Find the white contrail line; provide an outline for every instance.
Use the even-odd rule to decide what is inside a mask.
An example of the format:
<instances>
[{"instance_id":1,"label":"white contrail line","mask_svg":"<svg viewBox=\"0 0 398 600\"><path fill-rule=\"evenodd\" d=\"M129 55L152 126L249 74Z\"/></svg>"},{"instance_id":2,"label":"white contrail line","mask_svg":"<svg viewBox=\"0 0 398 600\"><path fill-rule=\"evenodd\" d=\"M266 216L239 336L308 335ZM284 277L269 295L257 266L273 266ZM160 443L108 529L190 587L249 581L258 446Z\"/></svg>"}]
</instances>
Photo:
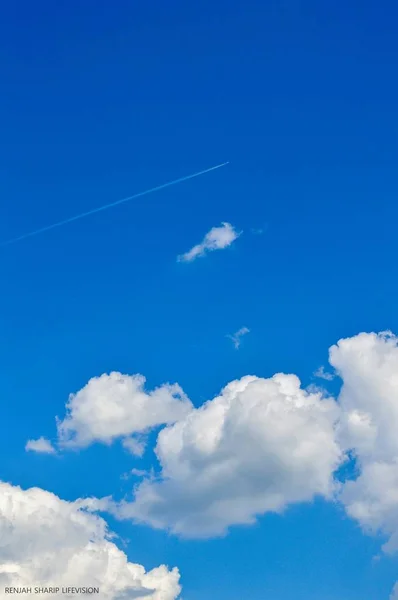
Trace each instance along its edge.
<instances>
[{"instance_id":1,"label":"white contrail line","mask_svg":"<svg viewBox=\"0 0 398 600\"><path fill-rule=\"evenodd\" d=\"M228 164L229 164L229 161L201 171L166 183L135 194L133 195L113 202L77 215L55 223L0 243L0 247L7 246L37 235L72 222L86 217L101 211L103 211L136 198L155 192L168 187L197 177L220 168Z\"/></svg>"}]
</instances>

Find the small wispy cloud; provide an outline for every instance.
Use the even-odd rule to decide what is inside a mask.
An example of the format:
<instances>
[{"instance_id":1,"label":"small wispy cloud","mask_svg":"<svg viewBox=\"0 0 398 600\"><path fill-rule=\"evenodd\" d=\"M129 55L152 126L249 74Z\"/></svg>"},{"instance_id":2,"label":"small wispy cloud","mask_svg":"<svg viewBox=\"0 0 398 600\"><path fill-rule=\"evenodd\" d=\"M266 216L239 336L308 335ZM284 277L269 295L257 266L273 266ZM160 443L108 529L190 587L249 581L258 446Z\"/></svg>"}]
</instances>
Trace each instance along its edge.
<instances>
[{"instance_id":1,"label":"small wispy cloud","mask_svg":"<svg viewBox=\"0 0 398 600\"><path fill-rule=\"evenodd\" d=\"M126 438L122 440L122 444L125 450L126 450L133 455L138 457L142 457L145 451L145 447L146 443L145 439L141 437L141 438L136 437L132 437Z\"/></svg>"},{"instance_id":2,"label":"small wispy cloud","mask_svg":"<svg viewBox=\"0 0 398 600\"><path fill-rule=\"evenodd\" d=\"M268 231L269 227L269 224L265 222L261 223L260 223L256 226L251 227L250 232L252 235L256 236L260 236L264 234Z\"/></svg>"},{"instance_id":3,"label":"small wispy cloud","mask_svg":"<svg viewBox=\"0 0 398 600\"><path fill-rule=\"evenodd\" d=\"M196 245L187 252L177 257L177 262L191 262L197 258L201 257L211 251L224 249L229 246L240 236L241 232L237 232L233 226L230 223L224 222L218 227L214 227L206 234L201 243Z\"/></svg>"},{"instance_id":4,"label":"small wispy cloud","mask_svg":"<svg viewBox=\"0 0 398 600\"><path fill-rule=\"evenodd\" d=\"M54 454L56 451L52 445L50 441L43 437L38 438L40 439L34 440L28 440L25 446L25 451L32 451L37 453L48 454Z\"/></svg>"},{"instance_id":5,"label":"small wispy cloud","mask_svg":"<svg viewBox=\"0 0 398 600\"><path fill-rule=\"evenodd\" d=\"M122 480L126 480L130 479L130 477L142 478L148 475L147 471L135 468L132 468L128 473L124 473L121 477Z\"/></svg>"},{"instance_id":6,"label":"small wispy cloud","mask_svg":"<svg viewBox=\"0 0 398 600\"><path fill-rule=\"evenodd\" d=\"M324 366L320 366L314 373L314 375L315 377L323 379L327 381L332 381L335 377L336 376L332 373L325 371Z\"/></svg>"},{"instance_id":7,"label":"small wispy cloud","mask_svg":"<svg viewBox=\"0 0 398 600\"><path fill-rule=\"evenodd\" d=\"M242 327L242 328L238 330L238 331L231 335L227 335L227 339L228 338L233 342L235 349L239 349L241 342L242 335L243 336L249 333L251 331L246 327Z\"/></svg>"}]
</instances>

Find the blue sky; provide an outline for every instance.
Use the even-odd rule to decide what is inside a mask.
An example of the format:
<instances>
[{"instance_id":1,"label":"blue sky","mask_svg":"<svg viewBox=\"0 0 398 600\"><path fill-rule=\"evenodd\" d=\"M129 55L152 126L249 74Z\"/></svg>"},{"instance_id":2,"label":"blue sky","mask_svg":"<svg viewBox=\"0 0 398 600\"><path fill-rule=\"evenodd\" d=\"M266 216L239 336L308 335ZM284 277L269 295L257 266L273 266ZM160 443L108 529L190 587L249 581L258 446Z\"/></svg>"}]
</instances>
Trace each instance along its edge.
<instances>
[{"instance_id":1,"label":"blue sky","mask_svg":"<svg viewBox=\"0 0 398 600\"><path fill-rule=\"evenodd\" d=\"M1 113L0 164L0 240L4 240L228 160L229 166L1 250L0 357L3 402L0 479L21 488L40 487L70 502L79 498L113 496L117 501L131 490L132 480L120 479L128 470L159 468L153 452L159 429L153 430L143 458L128 455L117 439L110 447L94 441L89 447L52 455L24 451L27 440L44 436L56 442L55 415L63 419L69 394L79 392L91 378L113 371L145 375L148 389L177 381L196 408L218 395L225 384L250 374L267 379L280 372L297 374L304 388L315 382L314 371L328 362L328 349L342 338L354 338L361 332L398 331L396 260L397 184L397 7L392 1L335 3L285 1L281 2L127 2L22 2L4 4L0 26ZM382 543L393 534L391 520L376 523L385 535L363 533L368 523L349 514L348 503L316 497L307 502L288 502L283 516L261 511L254 525L233 526L224 538L184 539L146 524L116 518L111 510L100 514L126 543L118 543L131 561L151 569L162 563L180 568L183 599L250 600L387 600L398 578L396 558L381 553ZM225 221L242 234L226 248L184 264L175 260ZM341 380L353 391L353 361L343 358L336 367L341 379L321 382L348 411L349 402L338 398ZM374 447L372 459L395 464L396 454ZM237 351L227 336L243 327L250 328ZM398 405L398 394L392 372L390 399ZM375 377L385 377L375 360ZM375 405L387 399L375 392ZM364 471L370 455L361 454Z\"/></svg>"}]
</instances>

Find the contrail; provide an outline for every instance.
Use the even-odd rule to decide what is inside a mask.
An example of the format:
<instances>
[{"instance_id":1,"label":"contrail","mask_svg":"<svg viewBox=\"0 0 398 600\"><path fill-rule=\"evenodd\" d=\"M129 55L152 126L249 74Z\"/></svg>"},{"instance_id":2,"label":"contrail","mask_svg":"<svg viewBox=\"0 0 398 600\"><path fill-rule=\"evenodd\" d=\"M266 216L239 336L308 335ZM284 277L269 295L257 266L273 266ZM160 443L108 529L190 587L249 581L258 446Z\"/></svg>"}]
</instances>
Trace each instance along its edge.
<instances>
[{"instance_id":1,"label":"contrail","mask_svg":"<svg viewBox=\"0 0 398 600\"><path fill-rule=\"evenodd\" d=\"M191 179L210 172L229 164L229 161L187 176L182 177L177 179L130 196L113 202L88 211L66 219L30 232L9 240L0 243L0 247L10 245L53 229L81 219L91 215L108 209L118 205L163 189Z\"/></svg>"}]
</instances>

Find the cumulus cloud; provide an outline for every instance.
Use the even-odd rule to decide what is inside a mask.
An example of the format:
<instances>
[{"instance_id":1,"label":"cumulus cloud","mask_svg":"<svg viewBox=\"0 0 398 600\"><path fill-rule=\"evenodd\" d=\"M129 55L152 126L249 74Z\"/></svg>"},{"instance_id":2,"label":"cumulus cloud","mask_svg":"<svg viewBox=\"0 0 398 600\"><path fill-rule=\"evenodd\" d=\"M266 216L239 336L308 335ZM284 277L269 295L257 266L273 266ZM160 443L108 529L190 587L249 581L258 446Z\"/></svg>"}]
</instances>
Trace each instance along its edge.
<instances>
[{"instance_id":1,"label":"cumulus cloud","mask_svg":"<svg viewBox=\"0 0 398 600\"><path fill-rule=\"evenodd\" d=\"M398 339L389 332L380 334L370 333L362 333L354 337L341 340L330 349L330 362L343 380L339 401L343 409L341 440L345 447L354 449L362 465L374 461L390 460L398 455L398 438L396 434L398 423Z\"/></svg>"},{"instance_id":2,"label":"cumulus cloud","mask_svg":"<svg viewBox=\"0 0 398 600\"><path fill-rule=\"evenodd\" d=\"M316 496L331 497L334 490L333 473L342 461L342 454L335 440L335 428L339 413L338 407L332 399L323 397L320 393L310 394L301 388L299 379L293 375L278 374L269 379L248 376L227 385L218 396L176 423L163 429L158 436L156 453L162 469L160 478L148 478L137 486L134 502L123 502L117 505L108 504L108 509L120 518L129 518L188 537L206 537L224 534L231 525L253 523L259 514L282 511L291 503L309 501Z\"/></svg>"},{"instance_id":3,"label":"cumulus cloud","mask_svg":"<svg viewBox=\"0 0 398 600\"><path fill-rule=\"evenodd\" d=\"M43 437L38 438L40 439L34 440L28 440L25 447L26 451L32 451L38 453L49 454L53 454L56 452L50 441Z\"/></svg>"},{"instance_id":4,"label":"cumulus cloud","mask_svg":"<svg viewBox=\"0 0 398 600\"><path fill-rule=\"evenodd\" d=\"M359 475L356 480L345 483L342 499L349 513L363 524L365 528L373 530L383 530L392 536L388 546L398 548L398 354L398 339L389 332L379 334L371 333L362 333L354 337L341 340L330 349L330 362L335 368L343 381L339 399L342 411L339 433L339 441L343 448L352 451L356 457Z\"/></svg>"},{"instance_id":5,"label":"cumulus cloud","mask_svg":"<svg viewBox=\"0 0 398 600\"><path fill-rule=\"evenodd\" d=\"M205 236L201 243L196 245L190 250L183 254L178 256L177 260L180 262L190 262L202 256L211 251L224 249L231 245L240 235L229 222L223 222L221 226L212 228Z\"/></svg>"},{"instance_id":6,"label":"cumulus cloud","mask_svg":"<svg viewBox=\"0 0 398 600\"><path fill-rule=\"evenodd\" d=\"M195 409L178 386L164 386L150 393L144 391L144 377L115 374L94 380L69 400L66 419L59 424L60 437L66 445L72 442L84 445L96 439L108 443L119 435L135 454L141 453L139 433L156 423L166 424L157 437L156 453L160 468L159 472L139 473L144 478L135 486L133 500L116 503L109 499L92 500L91 510L108 510L118 517L144 523L187 537L209 537L224 534L230 526L253 523L258 515L268 512L281 512L292 503L303 502L321 496L342 502L348 514L359 522L367 533L383 532L386 539L385 552L397 552L398 545L398 338L389 332L379 333L364 333L342 340L330 348L329 363L343 383L336 401L315 385L304 390L295 375L278 374L268 379L248 376L227 385L216 398ZM354 476L342 483L336 483L335 472L348 457L353 457L356 464ZM328 381L330 374L322 368L317 375ZM391 598L398 600L398 583Z\"/></svg>"},{"instance_id":7,"label":"cumulus cloud","mask_svg":"<svg viewBox=\"0 0 398 600\"><path fill-rule=\"evenodd\" d=\"M250 331L247 327L243 327L234 333L234 334L226 336L232 341L235 348L236 349L240 348L241 341L242 336L243 336L249 333Z\"/></svg>"},{"instance_id":8,"label":"cumulus cloud","mask_svg":"<svg viewBox=\"0 0 398 600\"><path fill-rule=\"evenodd\" d=\"M351 451L356 459L358 475L354 480L346 482L343 487L341 498L349 515L357 520L368 533L383 532L388 538L383 550L390 553L398 551L398 342L398 338L389 332L378 333L362 333L354 337L341 340L330 349L330 362L344 381L339 398L342 409L342 415L339 434L339 441L343 448ZM398 585L391 598L398 599Z\"/></svg>"},{"instance_id":9,"label":"cumulus cloud","mask_svg":"<svg viewBox=\"0 0 398 600\"><path fill-rule=\"evenodd\" d=\"M127 438L124 442L125 447L137 454L143 452L143 440L128 436L164 424L170 424L183 417L191 410L192 404L178 385L165 384L151 391L145 391L145 378L141 375L125 375L115 372L91 379L77 394L71 394L66 405L66 417L62 420L57 419L58 445L64 448L74 447L78 448L85 447L96 441L110 445L116 438Z\"/></svg>"},{"instance_id":10,"label":"cumulus cloud","mask_svg":"<svg viewBox=\"0 0 398 600\"><path fill-rule=\"evenodd\" d=\"M164 565L147 572L143 566L129 562L126 555L116 546L104 520L99 516L91 514L82 508L86 502L66 502L53 494L38 488L24 490L6 483L0 483L0 587L12 586L19 587L100 587L99 600L114 600L142 598L146 600L175 600L180 592L178 568L170 570ZM23 594L27 600L50 600L60 595L51 594Z\"/></svg>"}]
</instances>

